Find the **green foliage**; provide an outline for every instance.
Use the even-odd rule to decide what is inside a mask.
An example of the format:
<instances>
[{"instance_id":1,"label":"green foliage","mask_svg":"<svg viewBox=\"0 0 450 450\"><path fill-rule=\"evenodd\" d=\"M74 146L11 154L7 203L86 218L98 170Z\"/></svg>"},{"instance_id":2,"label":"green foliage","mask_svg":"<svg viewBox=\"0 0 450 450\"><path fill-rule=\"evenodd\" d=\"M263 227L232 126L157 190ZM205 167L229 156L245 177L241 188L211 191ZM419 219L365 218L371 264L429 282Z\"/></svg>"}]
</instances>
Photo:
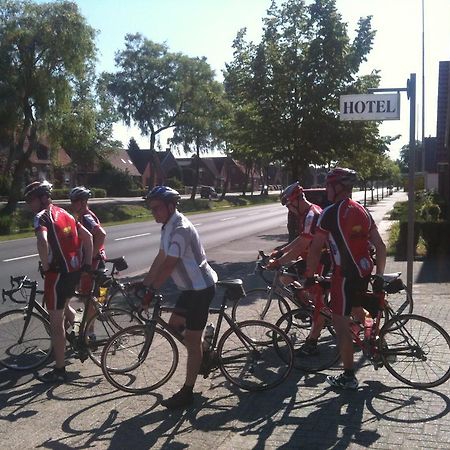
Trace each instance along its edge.
<instances>
[{"instance_id":1,"label":"green foliage","mask_svg":"<svg viewBox=\"0 0 450 450\"><path fill-rule=\"evenodd\" d=\"M450 222L439 222L433 221L431 222L425 222L421 224L421 233L425 243L427 254L427 256L442 255L446 255L450 254Z\"/></svg>"},{"instance_id":2,"label":"green foliage","mask_svg":"<svg viewBox=\"0 0 450 450\"><path fill-rule=\"evenodd\" d=\"M175 177L170 178L166 179L165 184L166 185L180 192L181 193L183 193L184 189L184 185L182 181Z\"/></svg>"},{"instance_id":3,"label":"green foliage","mask_svg":"<svg viewBox=\"0 0 450 450\"><path fill-rule=\"evenodd\" d=\"M335 0L315 0L308 4L304 1L288 0L281 4L273 1L265 19L261 42L257 44L245 42L246 29L239 32L233 44L234 58L226 67L224 78L225 90L234 110L228 124L230 131L227 147L234 155L248 155L248 161L263 166L274 161L281 161L291 167L293 179L303 176L310 164L324 165L350 154L352 148L377 149L377 154L384 151L383 142L379 139L377 125L371 124L341 123L338 118L339 98L340 94L361 92L369 86L376 87L380 77L375 73L362 79L356 79L361 63L365 61L374 37L370 17L360 19L354 40L350 41L346 27L336 9Z\"/></svg>"},{"instance_id":4,"label":"green foliage","mask_svg":"<svg viewBox=\"0 0 450 450\"><path fill-rule=\"evenodd\" d=\"M9 145L8 164L4 168L5 174L13 176L8 203L1 213L5 215L11 214L20 198L23 185L23 177L31 152L40 138L45 136L52 148L56 149L61 143L65 134L77 134L77 142L83 142L85 136L88 141L94 125L90 97L86 95L92 83L95 54L95 31L86 22L75 3L69 1L41 2L0 0L0 71L2 75L0 86L0 133Z\"/></svg>"},{"instance_id":5,"label":"green foliage","mask_svg":"<svg viewBox=\"0 0 450 450\"><path fill-rule=\"evenodd\" d=\"M11 177L8 175L0 175L0 196L8 196L10 191L11 181Z\"/></svg>"},{"instance_id":6,"label":"green foliage","mask_svg":"<svg viewBox=\"0 0 450 450\"><path fill-rule=\"evenodd\" d=\"M12 217L10 216L0 216L0 235L5 235L10 234L12 227Z\"/></svg>"},{"instance_id":7,"label":"green foliage","mask_svg":"<svg viewBox=\"0 0 450 450\"><path fill-rule=\"evenodd\" d=\"M112 166L107 161L103 161L100 165L98 172L95 179L96 185L106 190L108 196L127 196L129 192L139 189L138 182L126 172L119 170Z\"/></svg>"}]
</instances>

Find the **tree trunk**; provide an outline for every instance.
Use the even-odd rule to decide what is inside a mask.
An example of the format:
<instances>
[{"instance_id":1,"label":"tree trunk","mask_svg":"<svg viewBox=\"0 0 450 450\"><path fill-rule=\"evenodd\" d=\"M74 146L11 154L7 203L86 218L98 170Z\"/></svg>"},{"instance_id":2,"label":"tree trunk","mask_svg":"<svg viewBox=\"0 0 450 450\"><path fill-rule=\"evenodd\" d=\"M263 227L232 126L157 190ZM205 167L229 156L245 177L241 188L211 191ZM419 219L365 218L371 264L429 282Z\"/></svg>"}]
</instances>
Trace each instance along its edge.
<instances>
[{"instance_id":1,"label":"tree trunk","mask_svg":"<svg viewBox=\"0 0 450 450\"><path fill-rule=\"evenodd\" d=\"M36 145L37 137L37 132L36 127L34 124L30 127L26 123L31 124L30 119L24 123L19 141L17 145L17 152L20 156L17 161L13 173L8 202L0 212L0 216L9 216L15 211L17 204L22 198L23 176L31 154ZM29 144L28 148L24 153L23 149L28 135Z\"/></svg>"},{"instance_id":2,"label":"tree trunk","mask_svg":"<svg viewBox=\"0 0 450 450\"><path fill-rule=\"evenodd\" d=\"M194 183L192 189L191 196L191 200L195 200L196 195L199 182L199 178L200 158L200 149L198 143L196 143L196 157L195 168Z\"/></svg>"},{"instance_id":3,"label":"tree trunk","mask_svg":"<svg viewBox=\"0 0 450 450\"><path fill-rule=\"evenodd\" d=\"M225 161L225 181L222 188L222 193L220 199L221 201L224 200L225 196L227 192L228 186L230 179L229 161L228 156L227 159Z\"/></svg>"}]
</instances>

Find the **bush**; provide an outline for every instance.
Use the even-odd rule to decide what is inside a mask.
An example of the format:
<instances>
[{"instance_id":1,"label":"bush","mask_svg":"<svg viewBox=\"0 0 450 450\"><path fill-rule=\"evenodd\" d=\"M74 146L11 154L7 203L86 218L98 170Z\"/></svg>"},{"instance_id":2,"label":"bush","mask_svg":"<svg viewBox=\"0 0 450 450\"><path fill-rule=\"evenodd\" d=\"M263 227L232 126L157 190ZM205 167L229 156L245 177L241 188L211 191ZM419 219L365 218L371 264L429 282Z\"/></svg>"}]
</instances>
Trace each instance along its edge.
<instances>
[{"instance_id":1,"label":"bush","mask_svg":"<svg viewBox=\"0 0 450 450\"><path fill-rule=\"evenodd\" d=\"M406 259L407 255L408 228L408 222L401 221L399 227L399 231L398 238L396 246L396 258L402 260ZM416 249L419 241L421 225L419 222L414 222L414 249ZM416 250L413 252L416 253Z\"/></svg>"},{"instance_id":2,"label":"bush","mask_svg":"<svg viewBox=\"0 0 450 450\"><path fill-rule=\"evenodd\" d=\"M105 198L107 193L105 189L101 188L90 188L91 192L92 192L92 196L95 198Z\"/></svg>"},{"instance_id":3,"label":"bush","mask_svg":"<svg viewBox=\"0 0 450 450\"><path fill-rule=\"evenodd\" d=\"M450 222L425 222L421 224L421 233L425 243L427 254L427 256L441 255L450 253Z\"/></svg>"},{"instance_id":4,"label":"bush","mask_svg":"<svg viewBox=\"0 0 450 450\"><path fill-rule=\"evenodd\" d=\"M57 200L69 199L69 194L71 189L67 188L58 188L52 190L52 199Z\"/></svg>"},{"instance_id":5,"label":"bush","mask_svg":"<svg viewBox=\"0 0 450 450\"><path fill-rule=\"evenodd\" d=\"M12 226L12 217L10 216L0 216L0 234L2 235L6 235L10 234Z\"/></svg>"},{"instance_id":6,"label":"bush","mask_svg":"<svg viewBox=\"0 0 450 450\"><path fill-rule=\"evenodd\" d=\"M172 178L168 178L165 182L165 186L166 185L180 192L180 193L184 192L184 185L179 179L175 177L170 177Z\"/></svg>"}]
</instances>

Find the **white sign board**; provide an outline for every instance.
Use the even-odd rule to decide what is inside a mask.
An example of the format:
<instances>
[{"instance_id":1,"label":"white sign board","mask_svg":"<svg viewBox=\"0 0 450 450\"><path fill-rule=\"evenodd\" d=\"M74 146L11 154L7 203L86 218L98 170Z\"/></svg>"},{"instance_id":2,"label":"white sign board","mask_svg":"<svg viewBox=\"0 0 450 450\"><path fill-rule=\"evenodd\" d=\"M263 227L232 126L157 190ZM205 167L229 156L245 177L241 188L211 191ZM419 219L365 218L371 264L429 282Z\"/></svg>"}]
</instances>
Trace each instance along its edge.
<instances>
[{"instance_id":1,"label":"white sign board","mask_svg":"<svg viewBox=\"0 0 450 450\"><path fill-rule=\"evenodd\" d=\"M394 120L400 120L400 93L393 94L370 94L348 95L342 95L340 98L340 121L360 120L369 121Z\"/></svg>"}]
</instances>

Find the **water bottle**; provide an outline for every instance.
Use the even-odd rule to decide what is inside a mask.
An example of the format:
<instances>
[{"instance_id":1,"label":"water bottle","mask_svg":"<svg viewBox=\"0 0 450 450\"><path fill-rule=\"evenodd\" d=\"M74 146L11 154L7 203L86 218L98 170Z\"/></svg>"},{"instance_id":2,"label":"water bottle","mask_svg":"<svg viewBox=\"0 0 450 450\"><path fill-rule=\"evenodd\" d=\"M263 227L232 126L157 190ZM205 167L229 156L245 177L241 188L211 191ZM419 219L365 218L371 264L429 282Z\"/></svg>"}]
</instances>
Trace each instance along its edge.
<instances>
[{"instance_id":1,"label":"water bottle","mask_svg":"<svg viewBox=\"0 0 450 450\"><path fill-rule=\"evenodd\" d=\"M205 329L204 336L202 344L203 348L203 351L207 351L211 349L212 341L214 334L215 329L213 323L209 323Z\"/></svg>"},{"instance_id":2,"label":"water bottle","mask_svg":"<svg viewBox=\"0 0 450 450\"><path fill-rule=\"evenodd\" d=\"M98 302L101 304L103 304L106 302L108 289L105 287L100 287L99 290Z\"/></svg>"}]
</instances>

